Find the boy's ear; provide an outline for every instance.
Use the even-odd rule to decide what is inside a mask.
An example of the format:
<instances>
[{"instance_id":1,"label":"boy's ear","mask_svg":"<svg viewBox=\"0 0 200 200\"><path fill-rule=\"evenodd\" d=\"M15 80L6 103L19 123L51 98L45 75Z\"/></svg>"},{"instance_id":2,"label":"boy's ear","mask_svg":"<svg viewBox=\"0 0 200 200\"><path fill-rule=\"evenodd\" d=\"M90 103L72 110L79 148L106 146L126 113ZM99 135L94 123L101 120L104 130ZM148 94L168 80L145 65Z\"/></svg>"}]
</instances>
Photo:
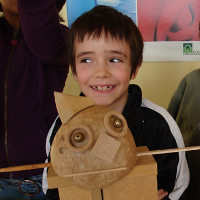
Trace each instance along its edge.
<instances>
[{"instance_id":1,"label":"boy's ear","mask_svg":"<svg viewBox=\"0 0 200 200\"><path fill-rule=\"evenodd\" d=\"M92 105L94 105L93 101L89 98L87 97L75 96L64 94L65 93L54 92L56 107L59 115L62 122L62 124L64 124L74 115L78 112Z\"/></svg>"},{"instance_id":2,"label":"boy's ear","mask_svg":"<svg viewBox=\"0 0 200 200\"><path fill-rule=\"evenodd\" d=\"M70 64L69 67L71 69L73 76L74 80L77 81L77 76L75 72L74 74L71 66Z\"/></svg>"},{"instance_id":3,"label":"boy's ear","mask_svg":"<svg viewBox=\"0 0 200 200\"><path fill-rule=\"evenodd\" d=\"M75 74L73 74L73 77L76 82L77 80L77 75Z\"/></svg>"},{"instance_id":4,"label":"boy's ear","mask_svg":"<svg viewBox=\"0 0 200 200\"><path fill-rule=\"evenodd\" d=\"M136 69L135 74L134 72L131 76L131 80L134 80L136 77L141 66L140 64L139 64Z\"/></svg>"}]
</instances>

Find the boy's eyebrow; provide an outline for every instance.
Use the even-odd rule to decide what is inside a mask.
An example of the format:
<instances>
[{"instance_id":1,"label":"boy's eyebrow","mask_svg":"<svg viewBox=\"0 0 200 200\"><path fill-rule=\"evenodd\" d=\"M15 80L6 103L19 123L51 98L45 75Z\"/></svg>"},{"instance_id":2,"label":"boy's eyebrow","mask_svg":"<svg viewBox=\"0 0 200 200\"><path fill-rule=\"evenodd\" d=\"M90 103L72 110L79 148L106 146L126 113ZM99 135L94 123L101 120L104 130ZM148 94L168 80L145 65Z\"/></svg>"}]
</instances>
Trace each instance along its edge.
<instances>
[{"instance_id":1,"label":"boy's eyebrow","mask_svg":"<svg viewBox=\"0 0 200 200\"><path fill-rule=\"evenodd\" d=\"M108 53L117 54L125 56L127 59L127 55L124 53L120 51L114 50L107 50L104 52ZM81 52L77 55L77 59L78 58L85 55L90 54L94 54L94 52L92 51L88 51L84 52Z\"/></svg>"},{"instance_id":2,"label":"boy's eyebrow","mask_svg":"<svg viewBox=\"0 0 200 200\"><path fill-rule=\"evenodd\" d=\"M109 53L122 55L126 57L127 59L127 55L121 51L113 50L108 50L110 51L106 51Z\"/></svg>"},{"instance_id":3,"label":"boy's eyebrow","mask_svg":"<svg viewBox=\"0 0 200 200\"><path fill-rule=\"evenodd\" d=\"M92 51L88 51L84 52L80 52L77 56L77 58L78 58L85 55L90 54L94 54L94 52Z\"/></svg>"}]
</instances>

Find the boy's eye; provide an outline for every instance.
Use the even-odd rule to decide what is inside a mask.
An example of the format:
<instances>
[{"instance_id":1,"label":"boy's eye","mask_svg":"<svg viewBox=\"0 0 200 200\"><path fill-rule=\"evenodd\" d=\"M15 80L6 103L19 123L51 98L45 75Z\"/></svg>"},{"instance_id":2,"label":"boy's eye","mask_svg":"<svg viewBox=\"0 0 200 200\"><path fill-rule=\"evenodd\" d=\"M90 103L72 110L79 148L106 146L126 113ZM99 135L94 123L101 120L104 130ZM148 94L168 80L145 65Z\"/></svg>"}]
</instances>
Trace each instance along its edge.
<instances>
[{"instance_id":1,"label":"boy's eye","mask_svg":"<svg viewBox=\"0 0 200 200\"><path fill-rule=\"evenodd\" d=\"M121 62L121 60L116 58L112 58L111 60L110 58L110 62L115 62L113 63Z\"/></svg>"},{"instance_id":2,"label":"boy's eye","mask_svg":"<svg viewBox=\"0 0 200 200\"><path fill-rule=\"evenodd\" d=\"M83 59L82 58L81 63L88 63L93 62L91 60L86 58L87 59Z\"/></svg>"}]
</instances>

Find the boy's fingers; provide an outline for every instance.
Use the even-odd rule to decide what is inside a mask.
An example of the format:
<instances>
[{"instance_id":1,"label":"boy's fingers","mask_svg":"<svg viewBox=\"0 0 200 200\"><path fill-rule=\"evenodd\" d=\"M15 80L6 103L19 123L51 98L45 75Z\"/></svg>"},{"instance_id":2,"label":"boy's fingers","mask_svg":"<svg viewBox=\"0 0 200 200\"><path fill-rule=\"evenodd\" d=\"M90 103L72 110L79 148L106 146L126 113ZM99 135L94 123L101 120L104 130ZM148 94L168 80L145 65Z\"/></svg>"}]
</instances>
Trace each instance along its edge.
<instances>
[{"instance_id":1,"label":"boy's fingers","mask_svg":"<svg viewBox=\"0 0 200 200\"><path fill-rule=\"evenodd\" d=\"M168 195L168 192L166 192L162 189L159 189L158 192L158 200L162 200L164 197Z\"/></svg>"},{"instance_id":2,"label":"boy's fingers","mask_svg":"<svg viewBox=\"0 0 200 200\"><path fill-rule=\"evenodd\" d=\"M163 189L159 189L158 191L158 195L159 195L165 191Z\"/></svg>"}]
</instances>

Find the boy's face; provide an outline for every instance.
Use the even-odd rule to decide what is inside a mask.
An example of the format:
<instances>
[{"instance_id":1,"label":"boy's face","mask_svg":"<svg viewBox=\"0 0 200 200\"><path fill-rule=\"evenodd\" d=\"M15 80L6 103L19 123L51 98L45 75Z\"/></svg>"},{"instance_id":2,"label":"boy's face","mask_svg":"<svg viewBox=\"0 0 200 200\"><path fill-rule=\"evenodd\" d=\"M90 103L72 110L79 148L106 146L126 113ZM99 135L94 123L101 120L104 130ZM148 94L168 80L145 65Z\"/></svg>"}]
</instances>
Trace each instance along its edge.
<instances>
[{"instance_id":1,"label":"boy's face","mask_svg":"<svg viewBox=\"0 0 200 200\"><path fill-rule=\"evenodd\" d=\"M76 73L73 78L78 81L81 90L85 95L93 100L95 104L107 106L111 109L122 113L123 109L126 104L128 97L128 89L130 78L131 69L130 62L130 48L128 44L123 40L117 40L113 39L108 35L107 39L103 33L99 39L89 38L85 37L82 43L76 40L74 45L75 49L75 59ZM131 76L131 79L134 79L137 73Z\"/></svg>"}]
</instances>

